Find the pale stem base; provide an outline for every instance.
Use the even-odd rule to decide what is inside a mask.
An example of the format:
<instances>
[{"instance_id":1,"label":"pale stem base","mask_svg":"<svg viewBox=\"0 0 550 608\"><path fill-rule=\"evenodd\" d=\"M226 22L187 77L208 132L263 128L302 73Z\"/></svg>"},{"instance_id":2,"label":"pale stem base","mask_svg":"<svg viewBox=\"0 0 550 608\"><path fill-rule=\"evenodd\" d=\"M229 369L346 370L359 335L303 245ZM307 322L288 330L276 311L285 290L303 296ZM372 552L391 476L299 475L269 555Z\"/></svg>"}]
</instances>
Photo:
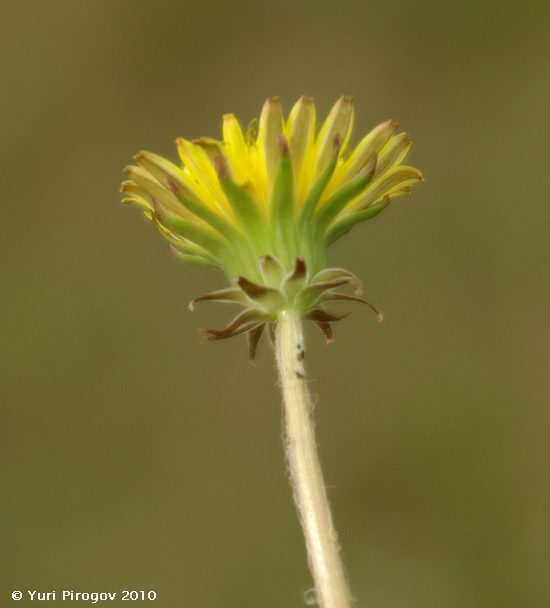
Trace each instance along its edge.
<instances>
[{"instance_id":1,"label":"pale stem base","mask_svg":"<svg viewBox=\"0 0 550 608\"><path fill-rule=\"evenodd\" d=\"M288 310L279 314L276 336L276 355L284 404L285 444L293 493L304 535L310 569L314 580L317 602L321 608L351 608L350 594L340 555L336 533L334 529L316 446L311 400L308 389L303 361L304 355L304 342L301 319L294 311Z\"/></svg>"}]
</instances>

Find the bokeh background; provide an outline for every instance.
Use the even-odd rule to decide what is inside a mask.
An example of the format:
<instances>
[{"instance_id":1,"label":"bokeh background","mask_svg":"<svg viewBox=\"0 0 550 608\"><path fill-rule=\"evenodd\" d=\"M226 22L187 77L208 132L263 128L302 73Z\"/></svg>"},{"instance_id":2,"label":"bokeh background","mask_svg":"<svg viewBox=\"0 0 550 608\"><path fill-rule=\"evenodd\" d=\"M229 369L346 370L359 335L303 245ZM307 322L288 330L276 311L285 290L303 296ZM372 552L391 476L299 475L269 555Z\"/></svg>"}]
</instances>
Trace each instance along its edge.
<instances>
[{"instance_id":1,"label":"bokeh background","mask_svg":"<svg viewBox=\"0 0 550 608\"><path fill-rule=\"evenodd\" d=\"M140 148L175 157L175 136L220 135L222 113L232 110L247 124L268 95L281 95L286 108L302 93L313 95L323 115L343 92L356 97L358 134L391 117L397 119L415 142L410 162L424 171L426 183L334 246L329 260L362 276L368 296L386 312L382 326L362 308L337 327L335 347L326 348L319 334L308 332L308 365L317 397L317 428L331 501L357 606L388 608L544 608L550 605L549 373L549 206L550 8L547 2L325 1L253 1L36 0L5 4L0 28L2 197L1 434L2 606L32 604L10 600L12 589L98 591L157 590L159 607L300 607L311 584L283 461L279 397L271 352L264 343L255 369L248 366L243 340L202 346L195 328L223 322L228 309L205 306L192 315L185 306L194 295L223 285L221 275L178 264L138 211L117 205L121 169Z\"/></svg>"}]
</instances>

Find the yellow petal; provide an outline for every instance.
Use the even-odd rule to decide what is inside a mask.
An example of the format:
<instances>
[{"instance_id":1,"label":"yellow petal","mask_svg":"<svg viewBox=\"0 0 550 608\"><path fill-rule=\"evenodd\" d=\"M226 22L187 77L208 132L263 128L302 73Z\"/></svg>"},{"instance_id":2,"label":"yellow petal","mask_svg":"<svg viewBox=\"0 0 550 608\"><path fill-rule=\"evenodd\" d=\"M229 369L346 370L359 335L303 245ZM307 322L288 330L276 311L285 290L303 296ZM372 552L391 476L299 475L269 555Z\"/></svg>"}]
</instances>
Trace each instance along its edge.
<instances>
[{"instance_id":1,"label":"yellow petal","mask_svg":"<svg viewBox=\"0 0 550 608\"><path fill-rule=\"evenodd\" d=\"M137 187L135 191L140 193L142 197L149 197L159 201L174 213L180 216L185 216L186 212L184 207L173 193L164 187L147 171L141 167L131 166L124 169L129 178L135 183ZM128 191L128 186L123 185L124 188Z\"/></svg>"},{"instance_id":2,"label":"yellow petal","mask_svg":"<svg viewBox=\"0 0 550 608\"><path fill-rule=\"evenodd\" d=\"M353 125L354 115L354 103L352 97L342 96L336 103L331 110L320 131L316 143L316 150L317 160L315 168L315 176L319 175L327 165L333 153L335 138L339 139L340 145L340 150L344 150L348 144Z\"/></svg>"},{"instance_id":3,"label":"yellow petal","mask_svg":"<svg viewBox=\"0 0 550 608\"><path fill-rule=\"evenodd\" d=\"M208 155L201 146L179 137L176 141L178 152L192 181L195 190L201 199L212 208L225 212L230 212L230 206L219 184L217 173Z\"/></svg>"},{"instance_id":4,"label":"yellow petal","mask_svg":"<svg viewBox=\"0 0 550 608\"><path fill-rule=\"evenodd\" d=\"M200 148L204 151L206 155L209 159L212 164L217 156L224 153L223 144L217 140L213 138L207 137L200 137L202 138L195 139L192 143Z\"/></svg>"},{"instance_id":5,"label":"yellow petal","mask_svg":"<svg viewBox=\"0 0 550 608\"><path fill-rule=\"evenodd\" d=\"M367 161L373 153L378 153L389 139L397 127L397 123L390 120L379 125L366 135L350 155L348 159L335 171L334 181L337 182L350 178L361 170Z\"/></svg>"},{"instance_id":6,"label":"yellow petal","mask_svg":"<svg viewBox=\"0 0 550 608\"><path fill-rule=\"evenodd\" d=\"M183 169L159 155L147 151L143 151L134 157L134 160L166 188L173 190L173 184L177 185L179 191L185 196L190 197L195 197L187 182Z\"/></svg>"},{"instance_id":7,"label":"yellow petal","mask_svg":"<svg viewBox=\"0 0 550 608\"><path fill-rule=\"evenodd\" d=\"M423 179L422 174L416 168L405 166L398 166L391 169L374 181L362 196L348 205L347 209L354 207L361 207L363 208L375 203L386 195L395 196L407 192L411 185Z\"/></svg>"},{"instance_id":8,"label":"yellow petal","mask_svg":"<svg viewBox=\"0 0 550 608\"><path fill-rule=\"evenodd\" d=\"M129 195L122 199L123 204L134 204L146 210L151 211L153 210L153 205L147 193L134 182L130 180L125 180L120 187L120 191L124 194Z\"/></svg>"},{"instance_id":9,"label":"yellow petal","mask_svg":"<svg viewBox=\"0 0 550 608\"><path fill-rule=\"evenodd\" d=\"M276 97L272 97L267 99L263 106L259 120L258 143L259 150L263 157L268 187L269 192L277 170L280 157L278 146L278 136L283 133L283 119L281 101Z\"/></svg>"},{"instance_id":10,"label":"yellow petal","mask_svg":"<svg viewBox=\"0 0 550 608\"><path fill-rule=\"evenodd\" d=\"M258 201L263 208L268 208L270 195L271 184L268 186L265 167L264 157L256 142L248 148L250 168L250 179L241 184L251 195L255 195Z\"/></svg>"},{"instance_id":11,"label":"yellow petal","mask_svg":"<svg viewBox=\"0 0 550 608\"><path fill-rule=\"evenodd\" d=\"M225 153L228 159L236 179L240 183L249 179L250 168L248 158L248 148L240 124L237 119L233 114L225 114L223 118L223 134Z\"/></svg>"},{"instance_id":12,"label":"yellow petal","mask_svg":"<svg viewBox=\"0 0 550 608\"><path fill-rule=\"evenodd\" d=\"M123 182L120 189L121 192L128 195L121 200L122 204L133 204L138 206L144 210L149 212L153 210L153 206L149 199L134 182L129 180Z\"/></svg>"},{"instance_id":13,"label":"yellow petal","mask_svg":"<svg viewBox=\"0 0 550 608\"><path fill-rule=\"evenodd\" d=\"M382 148L378 157L378 161L376 173L380 175L393 166L398 165L402 162L407 155L410 149L412 142L406 133L401 133L392 137Z\"/></svg>"},{"instance_id":14,"label":"yellow petal","mask_svg":"<svg viewBox=\"0 0 550 608\"><path fill-rule=\"evenodd\" d=\"M250 192L251 196L259 200L263 204L267 204L266 197L265 175L262 159L258 158L255 142L243 134L240 124L233 114L225 114L223 128L225 154L228 160L236 181Z\"/></svg>"},{"instance_id":15,"label":"yellow petal","mask_svg":"<svg viewBox=\"0 0 550 608\"><path fill-rule=\"evenodd\" d=\"M288 118L285 128L285 134L288 140L295 175L299 179L302 162L308 148L312 146L315 137L316 115L316 110L312 97L302 96L293 107Z\"/></svg>"}]
</instances>

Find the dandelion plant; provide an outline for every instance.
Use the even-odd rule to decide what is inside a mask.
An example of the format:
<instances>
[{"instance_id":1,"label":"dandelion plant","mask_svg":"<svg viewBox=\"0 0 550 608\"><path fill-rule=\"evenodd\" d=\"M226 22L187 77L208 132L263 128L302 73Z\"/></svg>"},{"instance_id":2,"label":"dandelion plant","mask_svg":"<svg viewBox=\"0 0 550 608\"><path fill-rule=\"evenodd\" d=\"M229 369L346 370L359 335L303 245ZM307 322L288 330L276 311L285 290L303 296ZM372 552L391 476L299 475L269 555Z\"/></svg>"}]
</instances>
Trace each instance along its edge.
<instances>
[{"instance_id":1,"label":"dandelion plant","mask_svg":"<svg viewBox=\"0 0 550 608\"><path fill-rule=\"evenodd\" d=\"M194 297L189 308L202 301L233 303L241 309L224 327L203 330L205 340L214 341L246 334L250 361L254 360L259 341L266 332L274 347L282 392L285 427L285 444L293 493L303 529L310 568L314 581L317 601L321 608L350 608L351 598L332 520L316 446L304 357L303 320L313 321L330 344L333 340L332 323L343 317L326 307L339 300L366 304L382 319L381 313L362 296L361 281L349 270L326 266L326 248L359 223L373 218L385 209L392 199L408 192L423 177L418 170L402 164L412 144L406 134L397 132L397 124L391 120L381 123L360 140L354 148L350 146L355 107L351 97L340 97L319 129L313 99L304 96L297 101L285 120L279 98L267 98L256 126L244 131L233 113L223 116L223 140L206 137L190 141L182 138L175 140L180 160L177 164L151 152L140 152L135 158L135 164L126 168L127 181L122 182L123 202L137 205L166 240L177 259L196 265L216 267L224 272L228 283L219 290Z\"/></svg>"}]
</instances>

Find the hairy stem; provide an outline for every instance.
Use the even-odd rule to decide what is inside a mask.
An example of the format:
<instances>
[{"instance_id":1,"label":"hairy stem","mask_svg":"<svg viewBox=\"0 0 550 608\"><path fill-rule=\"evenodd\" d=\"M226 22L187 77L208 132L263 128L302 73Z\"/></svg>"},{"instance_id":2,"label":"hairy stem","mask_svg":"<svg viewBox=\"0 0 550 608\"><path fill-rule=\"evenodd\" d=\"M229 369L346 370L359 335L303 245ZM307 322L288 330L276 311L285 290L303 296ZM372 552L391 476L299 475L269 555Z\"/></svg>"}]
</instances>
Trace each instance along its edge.
<instances>
[{"instance_id":1,"label":"hairy stem","mask_svg":"<svg viewBox=\"0 0 550 608\"><path fill-rule=\"evenodd\" d=\"M284 404L285 444L293 493L304 535L310 569L314 580L317 602L321 608L349 608L351 604L350 594L340 554L326 493L316 445L311 400L308 389L304 366L304 342L301 319L293 310L286 310L279 314L276 337L276 355Z\"/></svg>"}]
</instances>

